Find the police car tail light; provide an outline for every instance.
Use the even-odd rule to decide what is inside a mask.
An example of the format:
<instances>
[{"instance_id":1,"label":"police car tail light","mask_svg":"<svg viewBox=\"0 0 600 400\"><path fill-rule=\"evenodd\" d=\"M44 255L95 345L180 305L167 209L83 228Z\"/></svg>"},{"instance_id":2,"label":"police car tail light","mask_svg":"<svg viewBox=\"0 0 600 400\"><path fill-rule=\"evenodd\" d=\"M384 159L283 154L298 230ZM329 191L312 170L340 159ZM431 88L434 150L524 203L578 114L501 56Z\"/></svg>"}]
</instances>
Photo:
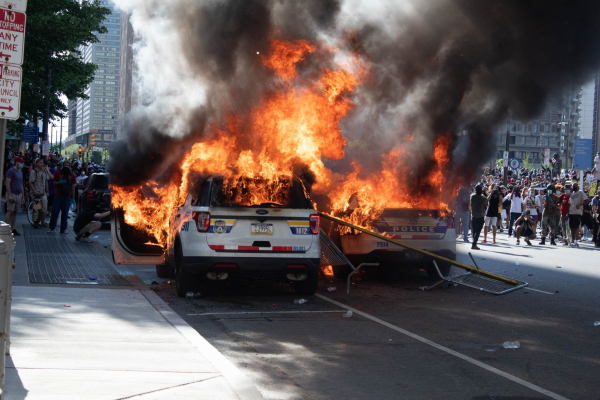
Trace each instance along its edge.
<instances>
[{"instance_id":1,"label":"police car tail light","mask_svg":"<svg viewBox=\"0 0 600 400\"><path fill-rule=\"evenodd\" d=\"M455 222L454 217L450 216L446 219L447 221L447 228L450 229L454 229L455 227Z\"/></svg>"},{"instance_id":2,"label":"police car tail light","mask_svg":"<svg viewBox=\"0 0 600 400\"><path fill-rule=\"evenodd\" d=\"M320 216L318 215L311 215L310 218L310 227L312 234L317 234L319 233L320 223Z\"/></svg>"},{"instance_id":3,"label":"police car tail light","mask_svg":"<svg viewBox=\"0 0 600 400\"><path fill-rule=\"evenodd\" d=\"M196 223L196 225L198 232L207 232L210 226L210 213L208 212L192 212L192 217Z\"/></svg>"}]
</instances>

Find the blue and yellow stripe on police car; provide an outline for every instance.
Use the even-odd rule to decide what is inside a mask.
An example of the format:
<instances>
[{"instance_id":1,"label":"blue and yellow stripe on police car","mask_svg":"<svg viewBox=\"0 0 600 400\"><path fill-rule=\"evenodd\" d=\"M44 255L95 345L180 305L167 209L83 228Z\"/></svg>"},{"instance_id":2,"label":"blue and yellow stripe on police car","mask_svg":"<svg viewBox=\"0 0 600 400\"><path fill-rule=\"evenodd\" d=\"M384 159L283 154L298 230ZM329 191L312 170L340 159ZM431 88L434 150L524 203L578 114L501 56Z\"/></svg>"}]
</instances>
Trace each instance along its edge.
<instances>
[{"instance_id":1,"label":"blue and yellow stripe on police car","mask_svg":"<svg viewBox=\"0 0 600 400\"><path fill-rule=\"evenodd\" d=\"M211 219L209 228L207 233L230 233L236 221L235 219L219 220L221 219Z\"/></svg>"},{"instance_id":2,"label":"blue and yellow stripe on police car","mask_svg":"<svg viewBox=\"0 0 600 400\"><path fill-rule=\"evenodd\" d=\"M312 234L310 230L310 222L308 221L296 221L292 220L287 222L291 230L292 234L297 235L308 235Z\"/></svg>"}]
</instances>

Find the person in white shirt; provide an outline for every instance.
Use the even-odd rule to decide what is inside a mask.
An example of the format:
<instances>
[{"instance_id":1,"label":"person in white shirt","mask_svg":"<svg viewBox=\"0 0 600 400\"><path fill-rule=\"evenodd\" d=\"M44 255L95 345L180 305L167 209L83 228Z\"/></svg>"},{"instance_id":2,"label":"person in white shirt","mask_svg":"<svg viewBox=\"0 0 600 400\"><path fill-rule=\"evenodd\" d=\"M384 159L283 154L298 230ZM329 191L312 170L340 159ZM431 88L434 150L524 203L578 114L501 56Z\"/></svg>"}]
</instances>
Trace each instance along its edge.
<instances>
[{"instance_id":1,"label":"person in white shirt","mask_svg":"<svg viewBox=\"0 0 600 400\"><path fill-rule=\"evenodd\" d=\"M85 172L85 170L81 170L80 175L76 177L76 184L79 185L83 185L86 179L88 178Z\"/></svg>"},{"instance_id":2,"label":"person in white shirt","mask_svg":"<svg viewBox=\"0 0 600 400\"><path fill-rule=\"evenodd\" d=\"M529 210L531 219L535 222L534 230L538 220L538 209L541 205L538 200L535 196L535 190L532 188L528 189L524 188L522 193L524 201L525 206L525 210Z\"/></svg>"},{"instance_id":3,"label":"person in white shirt","mask_svg":"<svg viewBox=\"0 0 600 400\"><path fill-rule=\"evenodd\" d=\"M544 189L540 189L538 194L536 197L536 201L537 201L539 205L537 210L538 214L538 221L541 229L543 228L542 223L542 218L544 207L544 198L545 196Z\"/></svg>"},{"instance_id":4,"label":"person in white shirt","mask_svg":"<svg viewBox=\"0 0 600 400\"><path fill-rule=\"evenodd\" d=\"M570 197L569 202L570 205L569 210L569 225L571 232L572 241L571 246L574 247L578 247L578 241L582 219L583 211L583 206L588 200L588 196L584 192L579 190L579 186L578 183L573 183L573 191Z\"/></svg>"},{"instance_id":5,"label":"person in white shirt","mask_svg":"<svg viewBox=\"0 0 600 400\"><path fill-rule=\"evenodd\" d=\"M524 209L523 199L520 192L519 188L515 187L511 195L511 202L510 217L509 230L508 232L509 236L512 236L514 223L521 215Z\"/></svg>"}]
</instances>

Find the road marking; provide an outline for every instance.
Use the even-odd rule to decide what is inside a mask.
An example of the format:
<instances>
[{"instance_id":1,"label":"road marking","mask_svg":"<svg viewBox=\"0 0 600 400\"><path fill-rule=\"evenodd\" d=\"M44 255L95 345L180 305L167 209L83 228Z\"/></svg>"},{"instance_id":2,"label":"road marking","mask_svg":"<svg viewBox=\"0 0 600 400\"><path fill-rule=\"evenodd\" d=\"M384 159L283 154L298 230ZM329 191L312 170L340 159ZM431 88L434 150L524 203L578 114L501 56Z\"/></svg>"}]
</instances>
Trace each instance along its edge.
<instances>
[{"instance_id":1,"label":"road marking","mask_svg":"<svg viewBox=\"0 0 600 400\"><path fill-rule=\"evenodd\" d=\"M529 287L527 288L523 288L526 290L530 290L538 292L547 294L551 295L555 294L553 293L544 291L536 289L534 289Z\"/></svg>"},{"instance_id":2,"label":"road marking","mask_svg":"<svg viewBox=\"0 0 600 400\"><path fill-rule=\"evenodd\" d=\"M340 313L340 310L330 311L310 311L263 311L241 312L216 312L208 313L186 314L189 316L198 316L219 315L234 315L257 314L290 314L313 313Z\"/></svg>"},{"instance_id":3,"label":"road marking","mask_svg":"<svg viewBox=\"0 0 600 400\"><path fill-rule=\"evenodd\" d=\"M421 342L429 345L439 350L447 353L489 371L535 391L557 400L568 400L562 396L533 384L524 380L493 367L472 358L420 336L375 317L329 298L319 294L314 294L319 298L364 317Z\"/></svg>"}]
</instances>

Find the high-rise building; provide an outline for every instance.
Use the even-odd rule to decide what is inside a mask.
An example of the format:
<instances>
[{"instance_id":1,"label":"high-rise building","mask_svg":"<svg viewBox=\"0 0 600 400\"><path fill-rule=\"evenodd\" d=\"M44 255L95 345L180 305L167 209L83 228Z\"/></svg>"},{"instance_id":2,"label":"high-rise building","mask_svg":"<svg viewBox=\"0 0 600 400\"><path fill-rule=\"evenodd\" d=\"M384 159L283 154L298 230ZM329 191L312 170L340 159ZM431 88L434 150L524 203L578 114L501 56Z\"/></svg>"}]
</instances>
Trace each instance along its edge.
<instances>
[{"instance_id":1,"label":"high-rise building","mask_svg":"<svg viewBox=\"0 0 600 400\"><path fill-rule=\"evenodd\" d=\"M84 147L91 146L93 141L95 146L100 148L105 147L116 138L118 123L119 89L120 79L121 25L121 13L111 0L100 0L101 6L111 9L111 14L107 16L103 23L109 32L98 35L100 42L81 47L82 58L86 62L92 62L98 66L94 80L84 93L90 98L69 100L69 131L65 144L67 146L77 143Z\"/></svg>"},{"instance_id":2,"label":"high-rise building","mask_svg":"<svg viewBox=\"0 0 600 400\"><path fill-rule=\"evenodd\" d=\"M120 67L119 106L117 136L118 139L122 139L124 132L124 127L123 127L125 115L131 111L132 107L136 105L137 101L137 95L136 86L133 82L135 73L135 64L133 54L133 44L135 40L134 35L133 28L130 22L130 15L126 13L122 14L121 42L122 44L120 58L121 62Z\"/></svg>"},{"instance_id":3,"label":"high-rise building","mask_svg":"<svg viewBox=\"0 0 600 400\"><path fill-rule=\"evenodd\" d=\"M575 151L575 139L578 135L580 123L580 107L582 92L581 88L575 87L549 100L543 112L538 118L528 121L508 120L498 127L497 158L503 158L508 130L509 150L509 160L518 159L523 167L523 160L528 159L533 168L538 168L543 164L545 150L549 149L551 160L554 154L558 153L563 161L564 168L570 167L573 163Z\"/></svg>"},{"instance_id":4,"label":"high-rise building","mask_svg":"<svg viewBox=\"0 0 600 400\"><path fill-rule=\"evenodd\" d=\"M596 152L600 152L600 141L598 135L598 124L600 116L599 104L600 96L600 74L596 74L593 80L592 80L582 87L581 110L581 122L579 136L584 139L592 139L592 159Z\"/></svg>"}]
</instances>

